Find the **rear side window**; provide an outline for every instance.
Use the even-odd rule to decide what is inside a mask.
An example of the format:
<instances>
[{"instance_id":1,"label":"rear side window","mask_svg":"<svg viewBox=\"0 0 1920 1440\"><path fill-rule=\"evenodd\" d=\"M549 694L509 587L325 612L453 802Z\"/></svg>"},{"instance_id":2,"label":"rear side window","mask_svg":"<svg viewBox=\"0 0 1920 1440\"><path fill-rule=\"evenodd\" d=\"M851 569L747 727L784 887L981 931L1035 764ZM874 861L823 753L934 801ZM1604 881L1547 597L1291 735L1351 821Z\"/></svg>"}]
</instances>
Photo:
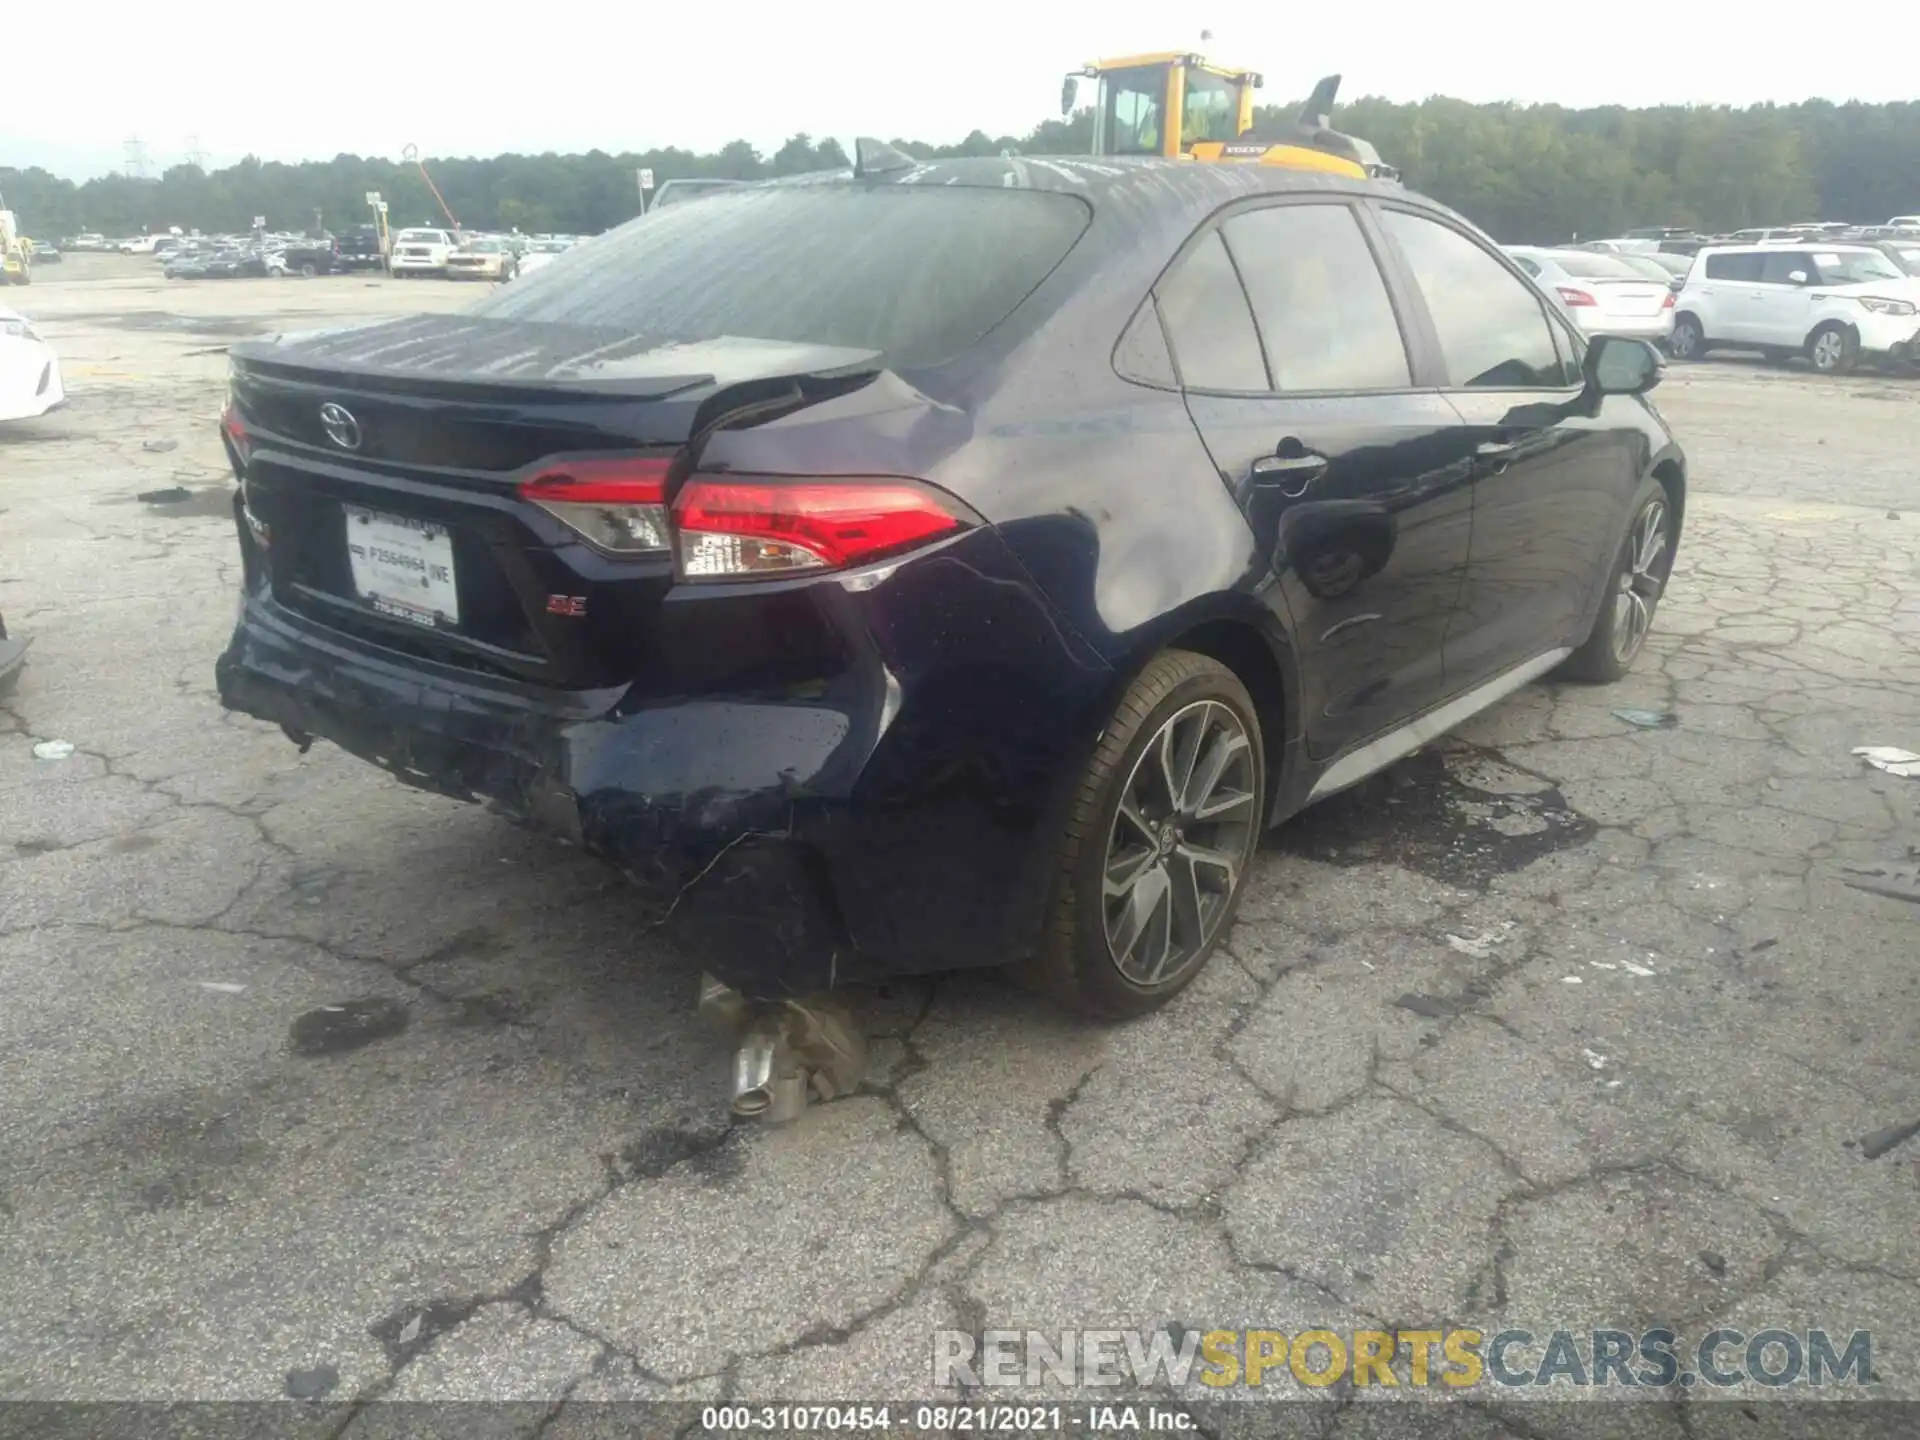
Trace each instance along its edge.
<instances>
[{"instance_id":1,"label":"rear side window","mask_svg":"<svg viewBox=\"0 0 1920 1440\"><path fill-rule=\"evenodd\" d=\"M669 206L573 250L483 300L472 313L503 318L613 328L655 345L694 344L728 337L877 350L896 366L925 365L954 357L1006 318L1060 262L1086 229L1091 211L1075 196L1033 190L893 185L819 184L736 188L703 196L699 205Z\"/></svg>"},{"instance_id":2,"label":"rear side window","mask_svg":"<svg viewBox=\"0 0 1920 1440\"><path fill-rule=\"evenodd\" d=\"M1182 383L1189 388L1260 392L1269 390L1269 379L1245 293L1218 231L1211 231L1186 255L1155 291Z\"/></svg>"},{"instance_id":3,"label":"rear side window","mask_svg":"<svg viewBox=\"0 0 1920 1440\"><path fill-rule=\"evenodd\" d=\"M1542 301L1536 292L1479 245L1445 225L1404 211L1386 210L1382 222L1403 253L1427 304L1452 385L1469 388L1560 388L1574 382L1558 350Z\"/></svg>"},{"instance_id":4,"label":"rear side window","mask_svg":"<svg viewBox=\"0 0 1920 1440\"><path fill-rule=\"evenodd\" d=\"M1709 255L1705 262L1705 274L1707 279L1751 282L1759 280L1763 256L1756 253L1740 254L1721 254Z\"/></svg>"},{"instance_id":5,"label":"rear side window","mask_svg":"<svg viewBox=\"0 0 1920 1440\"><path fill-rule=\"evenodd\" d=\"M1402 389L1411 383L1409 360L1384 279L1351 208L1335 204L1272 206L1236 215L1224 225L1225 239L1238 267L1264 345L1275 389L1282 392Z\"/></svg>"}]
</instances>

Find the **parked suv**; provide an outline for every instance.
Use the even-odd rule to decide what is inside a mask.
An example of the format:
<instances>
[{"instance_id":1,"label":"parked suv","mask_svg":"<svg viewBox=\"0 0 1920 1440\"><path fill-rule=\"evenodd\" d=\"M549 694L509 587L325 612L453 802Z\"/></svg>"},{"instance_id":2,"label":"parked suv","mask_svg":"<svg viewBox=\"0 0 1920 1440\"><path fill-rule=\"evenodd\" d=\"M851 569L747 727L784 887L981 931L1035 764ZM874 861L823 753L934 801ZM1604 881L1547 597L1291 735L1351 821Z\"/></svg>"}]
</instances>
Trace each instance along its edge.
<instances>
[{"instance_id":1,"label":"parked suv","mask_svg":"<svg viewBox=\"0 0 1920 1440\"><path fill-rule=\"evenodd\" d=\"M448 256L459 246L455 236L449 231L425 228L412 228L399 231L393 238L389 267L394 279L420 275L445 275Z\"/></svg>"},{"instance_id":2,"label":"parked suv","mask_svg":"<svg viewBox=\"0 0 1920 1440\"><path fill-rule=\"evenodd\" d=\"M1751 349L1782 359L1803 353L1820 373L1847 374L1864 359L1910 361L1920 357L1920 281L1907 274L1897 260L1875 245L1816 241L1793 245L1713 247L1700 251L1679 295L1670 346L1677 359L1696 359L1712 348Z\"/></svg>"},{"instance_id":3,"label":"parked suv","mask_svg":"<svg viewBox=\"0 0 1920 1440\"><path fill-rule=\"evenodd\" d=\"M662 899L656 922L723 982L767 998L893 973L1016 964L1052 993L1103 1017L1150 1010L1192 979L1233 919L1264 827L1366 778L1551 670L1598 682L1622 676L1639 656L1671 566L1686 498L1682 453L1644 397L1662 372L1645 341L1582 336L1491 241L1459 217L1394 185L1252 166L1104 157L1098 162L977 159L739 189L647 215L454 313L234 344L225 427L244 580L240 620L216 673L224 705L340 745L419 787L499 805L609 858Z\"/></svg>"}]
</instances>

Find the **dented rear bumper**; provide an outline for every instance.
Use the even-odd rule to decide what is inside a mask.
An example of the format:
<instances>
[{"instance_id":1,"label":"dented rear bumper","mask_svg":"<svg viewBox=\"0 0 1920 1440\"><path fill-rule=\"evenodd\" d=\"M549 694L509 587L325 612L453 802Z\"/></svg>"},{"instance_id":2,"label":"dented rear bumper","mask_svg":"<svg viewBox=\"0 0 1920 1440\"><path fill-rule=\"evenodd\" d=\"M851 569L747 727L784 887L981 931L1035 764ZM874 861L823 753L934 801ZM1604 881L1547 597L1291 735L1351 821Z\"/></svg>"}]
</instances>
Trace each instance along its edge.
<instances>
[{"instance_id":1,"label":"dented rear bumper","mask_svg":"<svg viewBox=\"0 0 1920 1440\"><path fill-rule=\"evenodd\" d=\"M423 789L496 806L616 864L658 902L661 929L722 981L757 998L803 995L850 981L1006 963L1031 949L1040 928L1057 798L1109 674L1026 608L1036 603L996 562L997 539L926 582L979 584L978 608L1003 612L1005 648L991 668L926 666L916 653L890 654L876 633L899 641L910 626L870 624L857 606L886 600L873 592L840 598L848 635L864 637L851 665L803 694L636 699L637 689L558 690L480 674L371 646L279 606L265 586L248 590L232 641L215 668L224 705L284 727L296 741L322 737Z\"/></svg>"}]
</instances>

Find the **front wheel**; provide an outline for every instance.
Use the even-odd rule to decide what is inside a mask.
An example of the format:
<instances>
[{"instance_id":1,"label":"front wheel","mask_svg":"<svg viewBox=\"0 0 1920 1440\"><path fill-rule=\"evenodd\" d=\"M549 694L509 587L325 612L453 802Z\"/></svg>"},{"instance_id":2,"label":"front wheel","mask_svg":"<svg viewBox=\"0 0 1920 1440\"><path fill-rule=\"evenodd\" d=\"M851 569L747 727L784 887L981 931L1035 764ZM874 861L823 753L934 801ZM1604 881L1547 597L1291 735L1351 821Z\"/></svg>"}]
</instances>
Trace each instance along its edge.
<instances>
[{"instance_id":1,"label":"front wheel","mask_svg":"<svg viewBox=\"0 0 1920 1440\"><path fill-rule=\"evenodd\" d=\"M1257 713L1243 684L1225 664L1197 653L1170 649L1154 658L1129 687L1103 733L1072 798L1055 857L1046 931L1028 976L1036 986L1072 1007L1101 1019L1123 1019L1156 1009L1193 980L1231 925L1256 851L1264 808L1266 771Z\"/></svg>"},{"instance_id":2,"label":"front wheel","mask_svg":"<svg viewBox=\"0 0 1920 1440\"><path fill-rule=\"evenodd\" d=\"M1636 498L1632 521L1608 576L1600 609L1589 637L1564 664L1562 672L1570 678L1596 683L1611 683L1625 676L1641 653L1671 573L1676 544L1671 497L1657 479L1645 479Z\"/></svg>"},{"instance_id":3,"label":"front wheel","mask_svg":"<svg viewBox=\"0 0 1920 1440\"><path fill-rule=\"evenodd\" d=\"M1698 319L1690 314L1682 314L1676 317L1668 344L1670 352L1676 360L1686 361L1697 359L1704 355L1707 348L1706 337Z\"/></svg>"},{"instance_id":4,"label":"front wheel","mask_svg":"<svg viewBox=\"0 0 1920 1440\"><path fill-rule=\"evenodd\" d=\"M1858 366L1860 349L1859 338L1851 327L1835 322L1830 322L1815 329L1806 342L1806 352L1815 372L1831 375L1846 375Z\"/></svg>"}]
</instances>

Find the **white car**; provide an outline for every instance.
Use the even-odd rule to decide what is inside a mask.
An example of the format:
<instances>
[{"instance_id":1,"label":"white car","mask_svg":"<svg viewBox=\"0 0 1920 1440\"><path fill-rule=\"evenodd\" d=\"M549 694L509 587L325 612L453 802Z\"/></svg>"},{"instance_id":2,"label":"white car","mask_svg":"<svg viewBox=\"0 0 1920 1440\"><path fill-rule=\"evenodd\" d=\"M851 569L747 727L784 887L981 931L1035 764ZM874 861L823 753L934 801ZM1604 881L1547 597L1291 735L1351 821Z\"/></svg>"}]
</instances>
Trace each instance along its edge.
<instances>
[{"instance_id":1,"label":"white car","mask_svg":"<svg viewBox=\"0 0 1920 1440\"><path fill-rule=\"evenodd\" d=\"M38 338L24 315L0 306L0 422L35 417L50 411L65 402L58 360L52 348Z\"/></svg>"},{"instance_id":2,"label":"white car","mask_svg":"<svg viewBox=\"0 0 1920 1440\"><path fill-rule=\"evenodd\" d=\"M1506 247L1507 253L1551 296L1559 300L1566 315L1587 335L1616 335L1665 344L1672 333L1675 299L1671 284L1651 279L1617 255L1581 250L1565 250L1529 247Z\"/></svg>"},{"instance_id":3,"label":"white car","mask_svg":"<svg viewBox=\"0 0 1920 1440\"><path fill-rule=\"evenodd\" d=\"M1793 246L1708 247L1698 254L1678 299L1670 349L1678 359L1695 359L1711 348L1755 349L1778 359L1803 353L1821 373L1845 374L1865 359L1910 362L1920 358L1920 279L1907 275L1893 257L1874 245L1813 241Z\"/></svg>"},{"instance_id":4,"label":"white car","mask_svg":"<svg viewBox=\"0 0 1920 1440\"><path fill-rule=\"evenodd\" d=\"M448 258L458 247L458 242L450 231L431 228L410 228L399 231L393 238L390 256L390 271L395 278L422 275L446 275Z\"/></svg>"},{"instance_id":5,"label":"white car","mask_svg":"<svg viewBox=\"0 0 1920 1440\"><path fill-rule=\"evenodd\" d=\"M572 240L548 238L533 240L518 259L517 274L525 275L542 268L558 256L572 247Z\"/></svg>"},{"instance_id":6,"label":"white car","mask_svg":"<svg viewBox=\"0 0 1920 1440\"><path fill-rule=\"evenodd\" d=\"M1920 230L1920 215L1902 215L1892 217L1887 223L1887 228Z\"/></svg>"},{"instance_id":7,"label":"white car","mask_svg":"<svg viewBox=\"0 0 1920 1440\"><path fill-rule=\"evenodd\" d=\"M516 256L508 243L499 236L469 237L465 243L450 253L445 262L447 279L475 279L503 283L513 278L518 268Z\"/></svg>"}]
</instances>

